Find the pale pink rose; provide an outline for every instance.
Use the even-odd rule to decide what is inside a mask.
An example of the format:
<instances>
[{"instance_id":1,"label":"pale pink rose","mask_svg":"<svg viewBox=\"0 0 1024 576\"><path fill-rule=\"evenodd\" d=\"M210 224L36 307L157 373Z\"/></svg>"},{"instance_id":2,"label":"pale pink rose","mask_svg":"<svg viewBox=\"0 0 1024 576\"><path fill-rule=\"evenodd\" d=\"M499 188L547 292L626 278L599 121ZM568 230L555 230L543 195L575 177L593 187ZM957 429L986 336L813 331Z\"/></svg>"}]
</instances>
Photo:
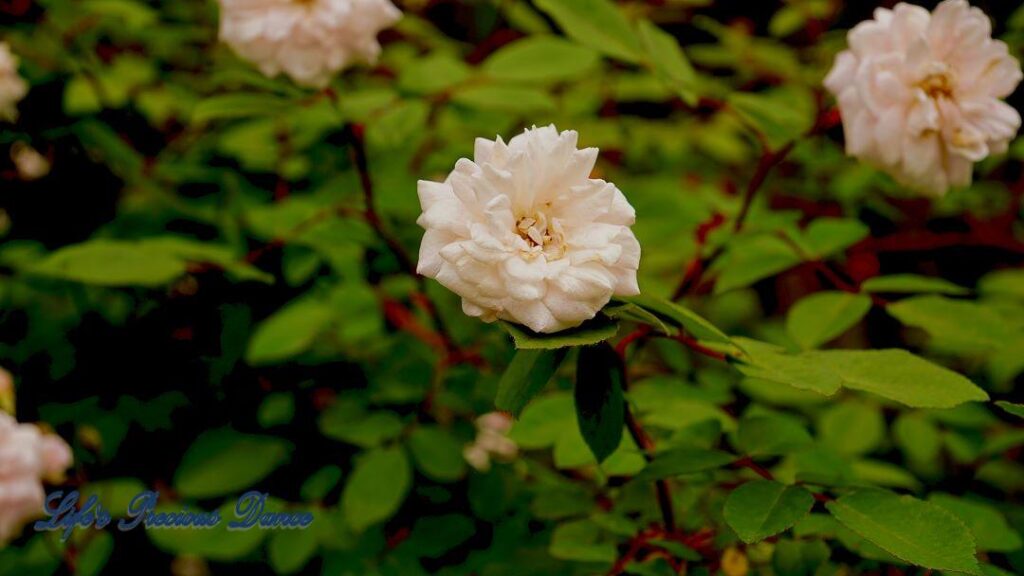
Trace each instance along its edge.
<instances>
[{"instance_id":1,"label":"pale pink rose","mask_svg":"<svg viewBox=\"0 0 1024 576\"><path fill-rule=\"evenodd\" d=\"M45 493L43 487L38 480L27 476L20 476L8 479L0 479L0 549L7 542L18 535L23 525L28 521L41 515L45 499Z\"/></svg>"},{"instance_id":2,"label":"pale pink rose","mask_svg":"<svg viewBox=\"0 0 1024 576\"><path fill-rule=\"evenodd\" d=\"M64 440L56 435L49 434L43 436L40 441L40 449L39 453L41 461L41 471L43 476L49 478L60 477L69 468L72 463L72 453L70 448Z\"/></svg>"},{"instance_id":3,"label":"pale pink rose","mask_svg":"<svg viewBox=\"0 0 1024 576\"><path fill-rule=\"evenodd\" d=\"M63 440L55 435L43 433L37 426L29 424L18 424L14 418L5 412L0 412L0 547L9 540L17 535L24 524L42 513L45 494L42 482L46 478L58 479L71 464L71 450Z\"/></svg>"},{"instance_id":4,"label":"pale pink rose","mask_svg":"<svg viewBox=\"0 0 1024 576\"><path fill-rule=\"evenodd\" d=\"M1018 112L1001 100L1013 92L1022 78L1021 66L1009 53L1005 43L992 39L991 23L985 14L964 0L945 0L931 13L921 7L900 3L893 10L878 8L873 19L859 24L848 33L849 49L839 54L824 84L837 98L844 125L847 152L886 171L903 184L930 195L941 196L952 186L965 186L971 183L973 163L993 154L1004 153L1022 123Z\"/></svg>"},{"instance_id":5,"label":"pale pink rose","mask_svg":"<svg viewBox=\"0 0 1024 576\"><path fill-rule=\"evenodd\" d=\"M15 121L18 116L17 103L24 98L28 91L28 85L18 72L19 60L10 50L9 46L5 42L0 42L0 121Z\"/></svg>"},{"instance_id":6,"label":"pale pink rose","mask_svg":"<svg viewBox=\"0 0 1024 576\"><path fill-rule=\"evenodd\" d=\"M354 62L375 62L381 48L375 36L382 30L400 20L401 12L387 0L221 0L220 39L231 47L239 56L256 64L263 74L272 77L284 72L300 85L321 88L328 84L333 75Z\"/></svg>"},{"instance_id":7,"label":"pale pink rose","mask_svg":"<svg viewBox=\"0 0 1024 576\"><path fill-rule=\"evenodd\" d=\"M444 183L419 181L418 192L423 213L416 222L426 230L420 249L417 272L435 279L462 298L463 312L488 322L500 319L522 324L537 332L551 333L574 327L595 316L613 295L636 295L640 247L630 227L635 222L635 212L616 185L589 177L598 155L597 148L578 149L576 131L559 132L554 126L530 129L506 142L477 139L473 160L460 159Z\"/></svg>"},{"instance_id":8,"label":"pale pink rose","mask_svg":"<svg viewBox=\"0 0 1024 576\"><path fill-rule=\"evenodd\" d=\"M514 441L507 437L513 423L511 416L501 412L491 412L476 418L477 436L474 443L465 448L463 454L468 463L476 470L483 471L490 469L492 457L506 462L514 459L518 454L518 446Z\"/></svg>"}]
</instances>

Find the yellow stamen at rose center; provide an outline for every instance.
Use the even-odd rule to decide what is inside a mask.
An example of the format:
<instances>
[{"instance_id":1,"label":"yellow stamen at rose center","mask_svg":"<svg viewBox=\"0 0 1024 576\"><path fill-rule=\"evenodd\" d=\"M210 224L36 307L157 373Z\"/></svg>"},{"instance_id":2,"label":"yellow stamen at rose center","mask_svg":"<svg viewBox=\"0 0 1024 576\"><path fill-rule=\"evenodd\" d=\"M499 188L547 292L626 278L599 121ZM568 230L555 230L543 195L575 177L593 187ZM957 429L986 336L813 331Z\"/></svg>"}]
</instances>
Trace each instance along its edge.
<instances>
[{"instance_id":1,"label":"yellow stamen at rose center","mask_svg":"<svg viewBox=\"0 0 1024 576\"><path fill-rule=\"evenodd\" d=\"M937 63L929 66L929 73L917 84L930 98L935 99L943 98L952 99L954 95L954 82L953 73L946 64Z\"/></svg>"},{"instance_id":2,"label":"yellow stamen at rose center","mask_svg":"<svg viewBox=\"0 0 1024 576\"><path fill-rule=\"evenodd\" d=\"M520 217L516 223L516 233L527 242L528 249L523 251L524 258L531 259L542 253L550 260L561 258L565 253L564 232L558 219L549 219L544 212L538 211L531 215Z\"/></svg>"}]
</instances>

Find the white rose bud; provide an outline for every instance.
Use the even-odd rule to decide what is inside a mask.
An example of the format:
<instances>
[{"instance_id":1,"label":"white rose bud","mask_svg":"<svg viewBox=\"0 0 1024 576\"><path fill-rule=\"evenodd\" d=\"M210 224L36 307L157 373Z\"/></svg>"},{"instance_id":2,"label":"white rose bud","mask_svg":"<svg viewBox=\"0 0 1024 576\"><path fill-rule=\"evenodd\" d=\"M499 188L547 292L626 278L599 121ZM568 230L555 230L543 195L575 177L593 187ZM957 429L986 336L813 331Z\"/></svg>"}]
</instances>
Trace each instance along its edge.
<instances>
[{"instance_id":1,"label":"white rose bud","mask_svg":"<svg viewBox=\"0 0 1024 576\"><path fill-rule=\"evenodd\" d=\"M24 142L18 141L11 146L10 155L20 179L24 181L33 181L44 177L49 174L51 167L50 161L30 145Z\"/></svg>"},{"instance_id":2,"label":"white rose bud","mask_svg":"<svg viewBox=\"0 0 1024 576\"><path fill-rule=\"evenodd\" d=\"M13 417L4 412L0 412L0 547L17 535L26 522L41 515L45 497L45 493L42 483L43 479L58 479L71 464L72 458L70 447L58 436L44 433L35 425L18 423Z\"/></svg>"},{"instance_id":3,"label":"white rose bud","mask_svg":"<svg viewBox=\"0 0 1024 576\"><path fill-rule=\"evenodd\" d=\"M356 61L375 62L381 48L375 37L382 30L400 20L401 12L387 0L221 0L220 39L231 47L239 56L256 64L263 74L272 77L284 72L298 84L318 88L326 86L333 75Z\"/></svg>"},{"instance_id":4,"label":"white rose bud","mask_svg":"<svg viewBox=\"0 0 1024 576\"><path fill-rule=\"evenodd\" d=\"M11 52L9 47L5 42L0 42L0 121L14 122L18 116L17 103L28 93L28 85L18 72L19 59Z\"/></svg>"},{"instance_id":5,"label":"white rose bud","mask_svg":"<svg viewBox=\"0 0 1024 576\"><path fill-rule=\"evenodd\" d=\"M613 295L638 295L637 274L641 247L630 229L636 214L616 185L589 177L599 152L596 148L577 149L578 133L549 127L530 129L506 142L477 139L473 160L460 159L444 183L419 181L418 192L423 213L417 221L426 231L420 247L418 273L435 279L461 297L464 313L488 322L501 319L522 324L536 332L549 333L571 328L595 316Z\"/></svg>"},{"instance_id":6,"label":"white rose bud","mask_svg":"<svg viewBox=\"0 0 1024 576\"><path fill-rule=\"evenodd\" d=\"M981 10L971 7L966 0L944 0L932 14L922 7L901 3L891 10L878 8L873 19L859 24L848 33L849 49L839 54L824 84L837 97L845 131L847 152L890 173L899 182L929 195L942 196L950 186L965 186L971 183L973 163L993 154L1004 153L1022 123L1019 113L1001 100L1012 93L1022 78L1020 65L1009 53L1005 43L992 39L991 22Z\"/></svg>"}]
</instances>

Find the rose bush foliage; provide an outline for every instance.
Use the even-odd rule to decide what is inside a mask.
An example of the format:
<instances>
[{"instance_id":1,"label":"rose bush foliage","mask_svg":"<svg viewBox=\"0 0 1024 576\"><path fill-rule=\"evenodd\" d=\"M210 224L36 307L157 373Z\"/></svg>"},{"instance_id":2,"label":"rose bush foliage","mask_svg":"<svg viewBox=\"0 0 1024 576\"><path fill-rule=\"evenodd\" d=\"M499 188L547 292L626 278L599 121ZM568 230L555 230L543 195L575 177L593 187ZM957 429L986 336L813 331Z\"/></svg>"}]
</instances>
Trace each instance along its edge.
<instances>
[{"instance_id":1,"label":"rose bush foliage","mask_svg":"<svg viewBox=\"0 0 1024 576\"><path fill-rule=\"evenodd\" d=\"M20 0L0 4L0 410L17 414L0 433L0 502L4 502L0 575L133 573L210 574L620 574L651 575L1014 574L1024 572L1021 378L1024 371L1024 220L1018 84L1024 36L1024 11L1013 2L931 2L924 6L818 0L743 3L724 0L531 0L416 2L355 1ZM97 497L117 515L140 490L158 490L167 509L224 510L250 488L271 494L271 509L313 509L315 523L303 531L78 530L67 542L22 526L43 482ZM60 450L54 433L72 446L73 459L32 449L16 432Z\"/></svg>"}]
</instances>

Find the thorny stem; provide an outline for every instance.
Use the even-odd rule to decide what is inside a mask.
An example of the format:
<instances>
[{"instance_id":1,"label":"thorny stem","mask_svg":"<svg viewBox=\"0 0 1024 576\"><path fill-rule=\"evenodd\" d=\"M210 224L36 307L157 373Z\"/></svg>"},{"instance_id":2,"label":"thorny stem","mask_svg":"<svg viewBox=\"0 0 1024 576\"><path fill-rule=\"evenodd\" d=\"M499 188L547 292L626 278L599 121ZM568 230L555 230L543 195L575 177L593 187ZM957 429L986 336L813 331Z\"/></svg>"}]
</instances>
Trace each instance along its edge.
<instances>
[{"instance_id":1,"label":"thorny stem","mask_svg":"<svg viewBox=\"0 0 1024 576\"><path fill-rule=\"evenodd\" d=\"M655 446L653 441L637 419L628 401L624 406L625 416L625 422L631 436L637 445L643 452L645 460L649 462L653 460ZM665 529L670 533L675 532L676 526L670 487L666 479L660 479L655 482L657 498ZM620 344L622 351L617 345L616 350L622 360L622 386L624 393L628 385L628 370L626 366L624 357L625 347Z\"/></svg>"},{"instance_id":2,"label":"thorny stem","mask_svg":"<svg viewBox=\"0 0 1024 576\"><path fill-rule=\"evenodd\" d=\"M350 153L352 161L358 173L364 199L364 216L366 220L396 258L405 273L415 279L421 296L419 302L432 319L441 344L447 354L446 362L457 362L466 358L465 354L457 348L446 326L433 304L426 295L426 283L423 277L418 274L415 262L397 239L389 233L375 207L373 184L369 169L363 134L363 126L348 123L345 127L345 134L350 144Z\"/></svg>"},{"instance_id":3,"label":"thorny stem","mask_svg":"<svg viewBox=\"0 0 1024 576\"><path fill-rule=\"evenodd\" d=\"M625 407L625 419L627 427L633 440L643 451L645 459L649 462L653 460L654 443L643 429L628 403ZM675 518L670 487L666 479L658 479L655 484L658 503L665 528L668 532L675 532L676 528Z\"/></svg>"}]
</instances>

